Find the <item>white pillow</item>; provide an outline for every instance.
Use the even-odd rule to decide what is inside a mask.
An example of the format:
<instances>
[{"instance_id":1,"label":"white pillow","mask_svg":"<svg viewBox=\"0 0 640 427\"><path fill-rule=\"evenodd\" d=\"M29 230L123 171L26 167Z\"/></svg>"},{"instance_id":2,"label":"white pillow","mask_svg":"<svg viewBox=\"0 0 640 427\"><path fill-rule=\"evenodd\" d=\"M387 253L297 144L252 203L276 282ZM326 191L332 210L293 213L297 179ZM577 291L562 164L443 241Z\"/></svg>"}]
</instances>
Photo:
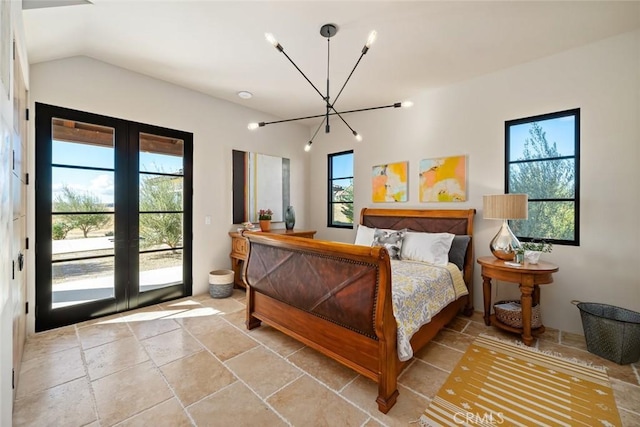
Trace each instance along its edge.
<instances>
[{"instance_id":1,"label":"white pillow","mask_svg":"<svg viewBox=\"0 0 640 427\"><path fill-rule=\"evenodd\" d=\"M357 232L354 244L356 245L371 246L373 242L374 238L375 228L370 228L366 226L359 224L357 230Z\"/></svg>"},{"instance_id":2,"label":"white pillow","mask_svg":"<svg viewBox=\"0 0 640 427\"><path fill-rule=\"evenodd\" d=\"M431 233L407 232L404 237L401 252L401 259L424 262L440 266L446 266L448 262L448 253L451 247L454 235L449 233Z\"/></svg>"}]
</instances>

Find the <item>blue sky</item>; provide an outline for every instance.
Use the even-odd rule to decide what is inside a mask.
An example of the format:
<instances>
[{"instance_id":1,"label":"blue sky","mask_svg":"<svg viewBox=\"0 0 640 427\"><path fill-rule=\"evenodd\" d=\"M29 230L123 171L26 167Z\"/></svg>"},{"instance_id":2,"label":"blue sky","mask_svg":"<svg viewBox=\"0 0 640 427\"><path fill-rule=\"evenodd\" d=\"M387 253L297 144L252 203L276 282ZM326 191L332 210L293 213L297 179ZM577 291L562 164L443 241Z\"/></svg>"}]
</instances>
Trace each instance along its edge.
<instances>
[{"instance_id":1,"label":"blue sky","mask_svg":"<svg viewBox=\"0 0 640 427\"><path fill-rule=\"evenodd\" d=\"M333 157L333 174L334 178L339 178L347 176L349 177L353 176L353 153L348 155L338 156Z\"/></svg>"},{"instance_id":2,"label":"blue sky","mask_svg":"<svg viewBox=\"0 0 640 427\"><path fill-rule=\"evenodd\" d=\"M575 118L572 116L546 120L537 122L546 134L546 140L551 145L554 141L557 145L557 148L560 155L574 155L575 147ZM510 141L511 145L510 160L522 159L525 140L530 138L529 130L533 123L527 123L510 127Z\"/></svg>"},{"instance_id":3,"label":"blue sky","mask_svg":"<svg viewBox=\"0 0 640 427\"><path fill-rule=\"evenodd\" d=\"M100 198L103 203L113 203L114 187L114 173L106 171L81 170L55 167L53 171L52 182L52 190L54 201L64 184L76 191L83 192L88 192ZM52 147L52 163L70 165L114 169L115 157L113 148L85 144L54 141ZM163 171L169 173L175 172L182 168L182 157L151 153L140 152L140 170L150 172Z\"/></svg>"}]
</instances>

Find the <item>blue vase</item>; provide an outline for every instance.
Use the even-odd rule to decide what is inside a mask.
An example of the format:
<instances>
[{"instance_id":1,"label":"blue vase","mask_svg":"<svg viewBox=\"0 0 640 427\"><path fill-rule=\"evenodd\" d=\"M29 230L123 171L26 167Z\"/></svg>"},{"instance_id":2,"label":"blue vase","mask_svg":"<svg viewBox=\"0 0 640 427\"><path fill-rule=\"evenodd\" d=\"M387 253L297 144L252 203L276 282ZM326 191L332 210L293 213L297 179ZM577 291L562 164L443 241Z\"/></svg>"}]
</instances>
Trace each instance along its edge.
<instances>
[{"instance_id":1,"label":"blue vase","mask_svg":"<svg viewBox=\"0 0 640 427\"><path fill-rule=\"evenodd\" d=\"M295 212L293 206L288 206L285 211L284 218L286 230L293 230L295 223Z\"/></svg>"}]
</instances>

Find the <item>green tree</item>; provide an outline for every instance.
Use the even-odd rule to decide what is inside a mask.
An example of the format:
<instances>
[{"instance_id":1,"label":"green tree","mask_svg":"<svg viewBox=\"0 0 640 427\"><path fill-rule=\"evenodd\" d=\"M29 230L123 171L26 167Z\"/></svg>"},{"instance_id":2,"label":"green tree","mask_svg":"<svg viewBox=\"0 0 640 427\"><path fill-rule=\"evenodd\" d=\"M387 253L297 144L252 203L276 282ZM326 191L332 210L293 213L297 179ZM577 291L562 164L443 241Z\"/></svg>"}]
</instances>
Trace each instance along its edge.
<instances>
[{"instance_id":1,"label":"green tree","mask_svg":"<svg viewBox=\"0 0 640 427\"><path fill-rule=\"evenodd\" d=\"M558 151L556 142L548 143L544 129L535 121L529 130L530 137L525 140L523 155L517 162L510 165L509 184L509 192L514 193L526 193L530 199L556 199L547 201L529 201L529 220L512 221L511 227L516 235L524 237L570 240L574 239L574 213L575 205L573 200L562 201L562 199L573 199L575 194L575 165L573 159L563 159Z\"/></svg>"},{"instance_id":2,"label":"green tree","mask_svg":"<svg viewBox=\"0 0 640 427\"><path fill-rule=\"evenodd\" d=\"M182 211L183 207L182 194L182 178L169 176L156 176L141 180L139 205L140 209L140 229L141 245L145 247L164 244L174 249L182 243L182 213L172 213Z\"/></svg>"},{"instance_id":3,"label":"green tree","mask_svg":"<svg viewBox=\"0 0 640 427\"><path fill-rule=\"evenodd\" d=\"M68 232L74 227L69 224L63 221L58 220L58 221L53 222L52 229L52 236L53 240L62 240L66 239Z\"/></svg>"},{"instance_id":4,"label":"green tree","mask_svg":"<svg viewBox=\"0 0 640 427\"><path fill-rule=\"evenodd\" d=\"M64 184L61 194L56 195L54 203L54 211L64 213L56 216L61 217L61 222L71 229L80 229L83 233L84 238L87 238L90 231L100 229L108 224L111 216L109 214L100 212L108 212L106 207L97 196L95 196L88 192L84 192L75 191ZM80 214L75 214L75 212L87 212Z\"/></svg>"},{"instance_id":5,"label":"green tree","mask_svg":"<svg viewBox=\"0 0 640 427\"><path fill-rule=\"evenodd\" d=\"M341 213L347 218L349 223L353 223L354 214L353 197L353 183L345 188L343 190L339 197L340 197L340 201L349 203L344 203L341 207Z\"/></svg>"}]
</instances>

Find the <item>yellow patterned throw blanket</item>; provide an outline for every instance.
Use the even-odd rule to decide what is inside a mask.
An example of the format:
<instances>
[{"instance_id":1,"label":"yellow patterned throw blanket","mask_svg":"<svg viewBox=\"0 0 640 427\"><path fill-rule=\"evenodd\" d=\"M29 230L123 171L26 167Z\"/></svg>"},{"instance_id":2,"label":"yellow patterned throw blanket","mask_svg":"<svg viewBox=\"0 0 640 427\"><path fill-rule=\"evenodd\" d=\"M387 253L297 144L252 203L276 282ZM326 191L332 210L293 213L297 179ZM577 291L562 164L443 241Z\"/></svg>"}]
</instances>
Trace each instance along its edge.
<instances>
[{"instance_id":1,"label":"yellow patterned throw blanket","mask_svg":"<svg viewBox=\"0 0 640 427\"><path fill-rule=\"evenodd\" d=\"M430 322L432 318L451 302L468 293L462 274L454 264L450 262L446 267L437 266L421 262L391 260L392 278L392 295L394 316L397 324L397 346L399 360L404 361L411 359L413 352L410 341L411 337L419 330L421 326Z\"/></svg>"},{"instance_id":2,"label":"yellow patterned throw blanket","mask_svg":"<svg viewBox=\"0 0 640 427\"><path fill-rule=\"evenodd\" d=\"M522 346L504 342L481 334L468 349L436 396L420 418L420 426L458 426L462 425L479 426L620 426L621 424L610 382L604 369L588 366Z\"/></svg>"}]
</instances>

